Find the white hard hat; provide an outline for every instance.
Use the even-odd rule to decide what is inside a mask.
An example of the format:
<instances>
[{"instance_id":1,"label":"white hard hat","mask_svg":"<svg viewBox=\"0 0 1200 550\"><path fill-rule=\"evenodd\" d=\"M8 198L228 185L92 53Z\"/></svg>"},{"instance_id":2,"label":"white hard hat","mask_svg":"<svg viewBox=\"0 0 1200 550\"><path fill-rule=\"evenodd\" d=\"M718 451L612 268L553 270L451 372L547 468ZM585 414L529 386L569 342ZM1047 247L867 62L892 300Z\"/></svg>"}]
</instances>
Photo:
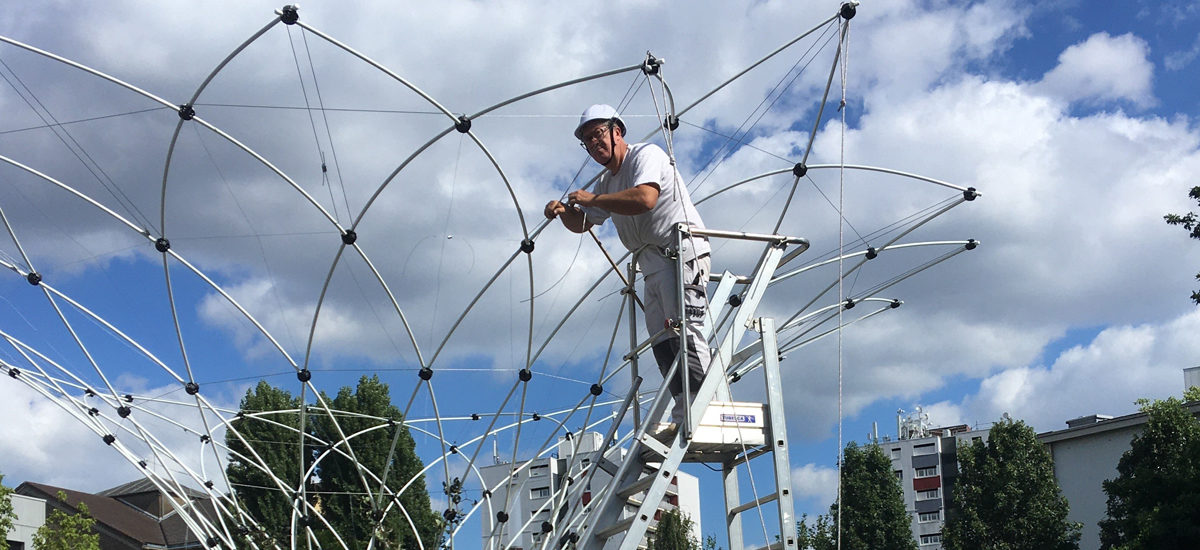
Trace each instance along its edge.
<instances>
[{"instance_id":1,"label":"white hard hat","mask_svg":"<svg viewBox=\"0 0 1200 550\"><path fill-rule=\"evenodd\" d=\"M588 123L597 120L614 121L621 131L623 137L626 133L626 127L618 112L614 107L604 104L597 104L587 108L582 114L578 125L574 132L575 138L583 140L582 130Z\"/></svg>"}]
</instances>

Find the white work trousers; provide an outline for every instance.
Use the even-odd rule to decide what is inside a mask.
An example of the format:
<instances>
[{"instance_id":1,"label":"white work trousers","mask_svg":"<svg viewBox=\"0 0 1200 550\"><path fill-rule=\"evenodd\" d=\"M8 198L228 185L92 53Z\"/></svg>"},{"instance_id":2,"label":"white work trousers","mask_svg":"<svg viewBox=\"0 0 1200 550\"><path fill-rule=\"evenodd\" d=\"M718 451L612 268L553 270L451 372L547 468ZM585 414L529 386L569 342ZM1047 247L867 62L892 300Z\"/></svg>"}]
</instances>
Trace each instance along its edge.
<instances>
[{"instance_id":1,"label":"white work trousers","mask_svg":"<svg viewBox=\"0 0 1200 550\"><path fill-rule=\"evenodd\" d=\"M711 353L706 339L702 337L702 329L707 306L706 285L709 277L711 262L707 254L700 258L683 263L684 296L686 317L684 325L687 335L687 362L688 388L691 398L685 400L681 395L684 391L682 379L678 371L670 382L669 387L675 402L671 412L671 421L681 425L685 419L685 407L694 401L694 396L702 384L709 366ZM679 301L679 280L675 269L668 269L646 276L644 283L645 289L645 323L650 334L656 334L665 327L670 329L656 339L653 350L660 371L665 377L676 361L680 348L679 331L671 328L682 313Z\"/></svg>"}]
</instances>

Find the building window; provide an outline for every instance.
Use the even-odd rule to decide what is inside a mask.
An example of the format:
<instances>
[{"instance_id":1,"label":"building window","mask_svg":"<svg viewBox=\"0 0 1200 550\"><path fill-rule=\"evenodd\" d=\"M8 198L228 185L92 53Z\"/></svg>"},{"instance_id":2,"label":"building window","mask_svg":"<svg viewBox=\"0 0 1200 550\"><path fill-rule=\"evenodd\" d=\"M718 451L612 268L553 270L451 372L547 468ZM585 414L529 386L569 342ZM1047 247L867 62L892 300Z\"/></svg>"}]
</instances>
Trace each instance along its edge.
<instances>
[{"instance_id":1,"label":"building window","mask_svg":"<svg viewBox=\"0 0 1200 550\"><path fill-rule=\"evenodd\" d=\"M531 467L529 472L530 477L535 477L547 475L549 471L549 464L544 464L542 465L536 465Z\"/></svg>"},{"instance_id":2,"label":"building window","mask_svg":"<svg viewBox=\"0 0 1200 550\"><path fill-rule=\"evenodd\" d=\"M901 450L900 448L894 448L892 449L891 450L891 459L895 460L900 458Z\"/></svg>"},{"instance_id":3,"label":"building window","mask_svg":"<svg viewBox=\"0 0 1200 550\"><path fill-rule=\"evenodd\" d=\"M941 543L941 533L934 533L936 534L924 535L920 535L920 544L923 545L937 544Z\"/></svg>"},{"instance_id":4,"label":"building window","mask_svg":"<svg viewBox=\"0 0 1200 550\"><path fill-rule=\"evenodd\" d=\"M934 467L924 468L920 468L916 469L915 473L915 477L918 478L933 477L938 475L937 468L935 465Z\"/></svg>"},{"instance_id":5,"label":"building window","mask_svg":"<svg viewBox=\"0 0 1200 550\"><path fill-rule=\"evenodd\" d=\"M531 498L537 499L540 498L546 498L550 496L550 487L539 487L531 489L530 494Z\"/></svg>"},{"instance_id":6,"label":"building window","mask_svg":"<svg viewBox=\"0 0 1200 550\"><path fill-rule=\"evenodd\" d=\"M919 523L925 523L937 521L941 520L940 511L926 512L919 513L918 518Z\"/></svg>"},{"instance_id":7,"label":"building window","mask_svg":"<svg viewBox=\"0 0 1200 550\"><path fill-rule=\"evenodd\" d=\"M937 452L935 444L929 443L930 444L919 445L913 447L913 456L918 456L934 454Z\"/></svg>"},{"instance_id":8,"label":"building window","mask_svg":"<svg viewBox=\"0 0 1200 550\"><path fill-rule=\"evenodd\" d=\"M898 481L903 481L903 470L895 470L894 474Z\"/></svg>"},{"instance_id":9,"label":"building window","mask_svg":"<svg viewBox=\"0 0 1200 550\"><path fill-rule=\"evenodd\" d=\"M921 500L936 499L940 497L939 489L935 488L930 490L920 491L917 492L916 500Z\"/></svg>"}]
</instances>

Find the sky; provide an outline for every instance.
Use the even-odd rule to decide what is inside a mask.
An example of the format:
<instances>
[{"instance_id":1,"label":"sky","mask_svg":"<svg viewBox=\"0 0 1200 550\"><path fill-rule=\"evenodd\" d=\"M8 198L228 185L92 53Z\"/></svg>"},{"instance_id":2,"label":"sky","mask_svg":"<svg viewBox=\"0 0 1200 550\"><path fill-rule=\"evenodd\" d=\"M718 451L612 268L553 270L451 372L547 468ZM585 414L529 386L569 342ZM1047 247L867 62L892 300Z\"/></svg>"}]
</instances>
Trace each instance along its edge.
<instances>
[{"instance_id":1,"label":"sky","mask_svg":"<svg viewBox=\"0 0 1200 550\"><path fill-rule=\"evenodd\" d=\"M863 2L851 23L844 60L831 74L837 37L820 23L837 13L837 2L667 3L442 2L435 7L364 2L301 5L301 20L390 70L390 75L296 26L273 25L224 67L196 99L196 116L256 152L281 174L195 121L184 124L171 148L179 116L149 98L27 50L0 43L0 155L45 173L128 220L128 225L64 190L7 163L0 163L0 205L13 232L0 233L0 259L46 281L128 335L184 380L189 368L214 406L232 408L259 378L299 391L290 358L314 371L314 383L327 393L376 372L402 405L417 386L416 369L433 364L436 401L419 391L410 416L429 419L496 410L530 356L538 352L525 412L571 409L597 378L622 305L612 276L586 292L610 267L594 243L553 225L540 232L542 207L597 173L570 135L580 111L592 103L620 104L632 138L649 135L666 103L639 70L591 80L518 101L472 121L473 140L455 131L427 144L452 123L427 97L454 115L474 113L528 91L643 62L648 51L665 60L662 73L680 109L805 30L815 32L685 113L671 144L680 170L697 200L744 179L806 162L878 166L977 189L981 195L921 224L900 243L977 240L981 245L904 279L876 295L905 303L787 354L783 367L797 513L821 514L834 499L838 443L895 433L896 412L921 406L935 425L987 426L1006 412L1044 433L1079 415L1134 413L1137 399L1181 394L1183 368L1200 365L1200 312L1190 301L1200 248L1161 217L1196 209L1186 196L1200 173L1200 102L1193 90L1200 54L1200 6L1186 2ZM271 21L278 5L256 2L86 4L19 1L0 8L0 35L92 67L176 105L187 102L223 58ZM95 319L70 306L61 315L16 271L0 269L0 331L30 346L5 345L0 360L20 368L54 360L89 384L146 397L147 426L198 469L214 470L213 455L182 428L199 423L177 378ZM813 242L796 266L837 255L841 198L847 252L880 245L959 192L927 182L854 170L815 169L797 185L778 230ZM99 491L138 476L137 470L51 400L10 379L0 387L0 470L9 486L26 480ZM765 233L779 220L795 179L785 173L739 186L699 205L709 227ZM772 287L759 311L783 320L816 297L816 308L836 303L836 266L825 266ZM961 247L957 244L887 251L845 279L846 296L857 296ZM762 249L714 241L713 270L747 273ZM160 236L261 323L276 345L181 261L164 262L151 241ZM704 531L720 534L719 480L697 468L705 486ZM339 227L354 227L369 264L349 248L339 258ZM465 421L448 423L446 439L463 443L482 430ZM757 381L734 386L735 399L762 399ZM501 270L529 235L537 248ZM611 227L598 232L608 251L622 252ZM821 96L832 73L830 101L817 124ZM626 379L616 378L604 397L620 399ZM417 438L422 457L438 456L436 444ZM527 433L517 449L522 457L539 447ZM63 327L71 324L100 372ZM498 446L513 451L513 437L500 436Z\"/></svg>"}]
</instances>

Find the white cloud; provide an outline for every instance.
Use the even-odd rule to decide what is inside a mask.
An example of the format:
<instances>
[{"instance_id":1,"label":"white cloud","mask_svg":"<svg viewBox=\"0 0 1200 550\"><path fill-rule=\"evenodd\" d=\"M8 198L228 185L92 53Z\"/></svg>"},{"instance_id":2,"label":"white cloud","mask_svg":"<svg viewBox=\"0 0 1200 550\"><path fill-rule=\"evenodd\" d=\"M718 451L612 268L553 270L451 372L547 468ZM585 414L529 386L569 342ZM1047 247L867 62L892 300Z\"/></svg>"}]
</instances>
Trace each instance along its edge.
<instances>
[{"instance_id":1,"label":"white cloud","mask_svg":"<svg viewBox=\"0 0 1200 550\"><path fill-rule=\"evenodd\" d=\"M1006 369L981 381L979 393L964 399L962 406L975 419L997 419L1004 411L1042 430L1062 429L1066 420L1095 413L1116 415L1127 414L1135 410L1134 400L1141 398L1159 399L1183 394L1182 369L1193 365L1200 352L1200 345L1193 336L1200 330L1200 311L1192 311L1166 323L1116 326L1103 330L1090 343L1065 350L1050 366L1032 366Z\"/></svg>"},{"instance_id":2,"label":"white cloud","mask_svg":"<svg viewBox=\"0 0 1200 550\"><path fill-rule=\"evenodd\" d=\"M800 499L807 499L818 509L825 513L829 505L833 503L837 496L838 474L836 467L830 467L809 463L792 469L792 481L796 497Z\"/></svg>"},{"instance_id":3,"label":"white cloud","mask_svg":"<svg viewBox=\"0 0 1200 550\"><path fill-rule=\"evenodd\" d=\"M1153 63L1148 60L1149 48L1144 40L1132 34L1125 34L1114 37L1105 32L1092 34L1086 41L1067 48L1059 57L1059 65L1045 75L1038 88L1043 92L1066 101L1102 102L1120 100L1125 100L1139 107L1148 107L1156 102L1153 92Z\"/></svg>"}]
</instances>

